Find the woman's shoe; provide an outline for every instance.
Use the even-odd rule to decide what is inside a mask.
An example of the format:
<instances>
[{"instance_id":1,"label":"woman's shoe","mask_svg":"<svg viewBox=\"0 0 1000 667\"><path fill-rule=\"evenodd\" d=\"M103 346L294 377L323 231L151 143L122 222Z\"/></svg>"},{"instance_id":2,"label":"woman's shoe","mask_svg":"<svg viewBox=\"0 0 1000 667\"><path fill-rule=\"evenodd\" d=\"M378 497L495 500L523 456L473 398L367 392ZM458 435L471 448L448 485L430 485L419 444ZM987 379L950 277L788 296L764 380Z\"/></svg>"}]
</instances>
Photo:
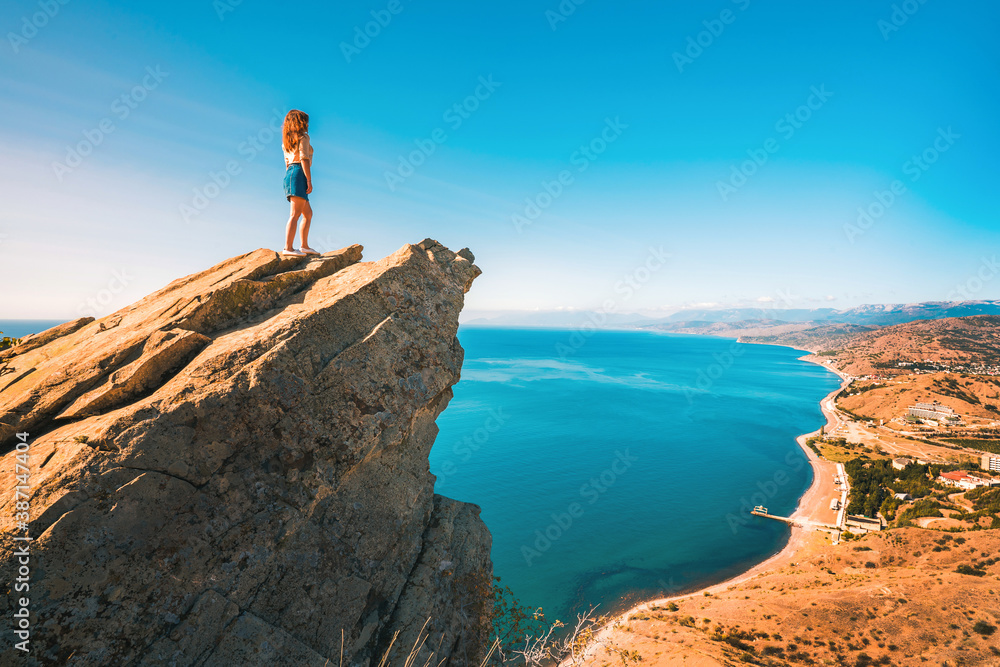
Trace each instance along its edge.
<instances>
[{"instance_id":1,"label":"woman's shoe","mask_svg":"<svg viewBox=\"0 0 1000 667\"><path fill-rule=\"evenodd\" d=\"M321 254L317 251L307 246L302 246L300 251L306 255L317 255Z\"/></svg>"},{"instance_id":2,"label":"woman's shoe","mask_svg":"<svg viewBox=\"0 0 1000 667\"><path fill-rule=\"evenodd\" d=\"M300 252L299 250L291 249L285 249L281 251L281 256L292 257L299 257L299 258L307 256L305 252Z\"/></svg>"}]
</instances>

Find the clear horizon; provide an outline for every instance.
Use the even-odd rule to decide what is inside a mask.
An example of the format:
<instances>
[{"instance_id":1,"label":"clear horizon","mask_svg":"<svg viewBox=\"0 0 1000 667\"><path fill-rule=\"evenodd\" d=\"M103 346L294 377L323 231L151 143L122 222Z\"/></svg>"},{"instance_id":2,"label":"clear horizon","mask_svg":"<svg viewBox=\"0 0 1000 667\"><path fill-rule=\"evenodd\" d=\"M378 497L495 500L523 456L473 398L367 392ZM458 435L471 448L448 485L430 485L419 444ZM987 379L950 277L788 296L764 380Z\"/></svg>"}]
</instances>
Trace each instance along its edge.
<instances>
[{"instance_id":1,"label":"clear horizon","mask_svg":"<svg viewBox=\"0 0 1000 667\"><path fill-rule=\"evenodd\" d=\"M0 48L2 128L0 258L9 278L0 298L3 319L63 319L110 313L181 277L257 247L279 248L288 208L279 188L284 166L273 129L290 107L310 112L315 158L313 245L324 251L362 242L371 261L426 237L473 250L484 273L468 296L468 311L598 310L610 300L621 313L765 304L807 308L998 298L994 252L1000 240L994 179L999 144L995 76L1000 47L992 34L1000 9L968 2L853 2L806 6L737 0L693 7L519 1L495 7L412 4L404 0L331 6L308 1L296 7L304 22L278 8L229 0L139 7L119 2L12 1L0 12L5 40Z\"/></svg>"},{"instance_id":2,"label":"clear horizon","mask_svg":"<svg viewBox=\"0 0 1000 667\"><path fill-rule=\"evenodd\" d=\"M840 309L822 305L804 308L798 308L771 301L739 304L688 304L682 307L652 310L624 311L578 308L566 308L526 310L481 310L464 308L460 314L460 322L464 325L501 328L517 328L524 327L546 329L573 330L607 327L623 324L622 320L632 317L654 321L668 318L676 314L688 312L697 313L708 312L755 311L760 317L749 319L782 319L781 312L826 311L846 313L856 309L888 307L895 308L929 305L991 304L1000 307L1000 300L959 300L938 302L918 302L890 304L861 304L852 308ZM29 323L42 323L48 326L73 318L0 318L0 332L17 337L42 331L24 327ZM579 316L576 320L540 322L535 318L546 315L555 316ZM4 327L12 324L18 325L15 332L7 331ZM786 320L791 323L805 320Z\"/></svg>"}]
</instances>

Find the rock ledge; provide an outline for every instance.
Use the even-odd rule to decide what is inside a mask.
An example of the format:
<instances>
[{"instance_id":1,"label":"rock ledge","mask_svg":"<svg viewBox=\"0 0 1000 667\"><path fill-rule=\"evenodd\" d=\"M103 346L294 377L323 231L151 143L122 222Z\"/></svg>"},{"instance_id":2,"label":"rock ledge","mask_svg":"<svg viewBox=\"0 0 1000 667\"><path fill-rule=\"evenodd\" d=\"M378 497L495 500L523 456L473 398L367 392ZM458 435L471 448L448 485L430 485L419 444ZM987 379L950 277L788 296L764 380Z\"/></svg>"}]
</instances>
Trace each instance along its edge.
<instances>
[{"instance_id":1,"label":"rock ledge","mask_svg":"<svg viewBox=\"0 0 1000 667\"><path fill-rule=\"evenodd\" d=\"M480 273L468 249L455 253L427 239L373 263L362 263L360 245L308 259L286 259L269 250L257 250L180 280L107 317L74 321L34 336L2 354L15 370L0 379L0 437L3 479L13 479L15 433L30 433L32 653L27 656L6 645L0 663L94 665L308 665L343 664L376 665L397 633L389 664L400 664L419 637L427 637L418 665L434 652L432 663L477 664L488 636L486 591L492 579L491 540L476 507L435 495L426 457L436 435L435 419L447 405L464 357L455 332L465 293ZM13 494L3 494L1 575L10 583L15 578ZM14 595L0 601L0 612L10 617Z\"/></svg>"}]
</instances>

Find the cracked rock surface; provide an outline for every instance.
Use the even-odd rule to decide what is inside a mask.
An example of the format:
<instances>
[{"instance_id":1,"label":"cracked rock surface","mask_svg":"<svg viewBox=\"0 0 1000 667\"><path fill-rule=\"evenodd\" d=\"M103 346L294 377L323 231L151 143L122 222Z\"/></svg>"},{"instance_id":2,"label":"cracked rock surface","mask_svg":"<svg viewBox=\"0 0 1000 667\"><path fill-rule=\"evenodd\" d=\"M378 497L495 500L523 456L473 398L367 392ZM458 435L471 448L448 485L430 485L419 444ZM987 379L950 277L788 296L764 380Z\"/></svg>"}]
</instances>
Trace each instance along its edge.
<instances>
[{"instance_id":1,"label":"cracked rock surface","mask_svg":"<svg viewBox=\"0 0 1000 667\"><path fill-rule=\"evenodd\" d=\"M465 294L480 273L469 250L454 253L429 238L376 262L362 262L360 245L310 259L283 258L270 250L257 250L182 279L107 317L65 323L0 354L13 369L0 378L0 474L14 481L17 433L29 433L31 568L32 652L27 656L4 643L0 664L139 665L308 665L343 664L376 665L389 650L389 665L402 665L413 644L425 642L415 663L479 664L488 637L491 538L475 506L434 495L427 457L464 358L455 333ZM0 575L9 586L16 576L13 484L6 483L0 515ZM9 618L14 610L14 592L0 599L0 613Z\"/></svg>"}]
</instances>

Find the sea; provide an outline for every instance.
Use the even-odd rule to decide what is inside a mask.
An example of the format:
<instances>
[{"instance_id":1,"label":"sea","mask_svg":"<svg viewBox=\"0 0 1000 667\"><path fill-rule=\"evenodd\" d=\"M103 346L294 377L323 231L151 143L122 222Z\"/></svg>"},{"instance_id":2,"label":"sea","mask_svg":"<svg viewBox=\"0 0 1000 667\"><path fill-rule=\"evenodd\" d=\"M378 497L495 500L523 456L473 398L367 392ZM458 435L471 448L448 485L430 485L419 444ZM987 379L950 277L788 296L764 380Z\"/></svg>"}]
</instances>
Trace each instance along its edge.
<instances>
[{"instance_id":1,"label":"sea","mask_svg":"<svg viewBox=\"0 0 1000 667\"><path fill-rule=\"evenodd\" d=\"M21 338L27 335L40 332L55 326L64 322L66 320L4 320L0 319L0 338L6 337L17 338Z\"/></svg>"},{"instance_id":2,"label":"sea","mask_svg":"<svg viewBox=\"0 0 1000 667\"><path fill-rule=\"evenodd\" d=\"M840 385L836 374L798 358L805 353L781 346L741 344L731 339L646 332L461 327L458 337L465 350L464 368L450 404L438 420L439 434L430 454L430 469L436 476L436 493L478 505L493 538L492 558L502 586L509 587L520 605L543 610L546 620L572 620L585 610L610 615L645 600L688 592L735 576L783 549L790 534L785 524L748 515L754 505L764 505L774 514L789 515L812 480L812 470L794 438L823 424L819 401ZM21 337L61 323L47 320L0 320L3 336Z\"/></svg>"},{"instance_id":3,"label":"sea","mask_svg":"<svg viewBox=\"0 0 1000 667\"><path fill-rule=\"evenodd\" d=\"M450 405L438 419L440 431L429 458L438 494L480 505L482 518L492 534L495 573L523 607L542 608L546 620L574 620L578 614L596 608L596 614L614 614L642 601L687 592L731 578L780 551L790 536L786 524L750 516L752 507L763 504L774 514L789 515L812 480L812 469L795 438L819 428L824 421L818 402L840 384L836 375L820 366L799 360L803 352L780 346L741 344L731 339L634 331L462 328L458 336L467 356Z\"/></svg>"}]
</instances>

